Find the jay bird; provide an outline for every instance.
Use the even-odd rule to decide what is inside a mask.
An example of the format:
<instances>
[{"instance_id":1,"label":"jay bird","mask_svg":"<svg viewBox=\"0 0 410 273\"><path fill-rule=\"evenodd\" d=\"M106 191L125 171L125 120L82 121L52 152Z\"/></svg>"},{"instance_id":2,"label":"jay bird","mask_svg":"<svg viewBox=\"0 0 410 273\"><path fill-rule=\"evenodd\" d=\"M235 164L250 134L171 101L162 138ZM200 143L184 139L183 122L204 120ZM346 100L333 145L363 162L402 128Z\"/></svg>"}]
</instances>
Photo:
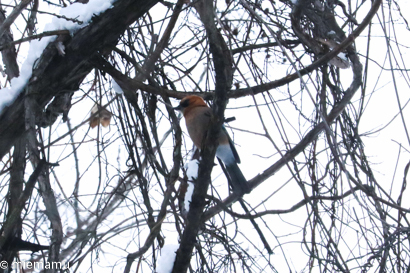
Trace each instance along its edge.
<instances>
[{"instance_id":1,"label":"jay bird","mask_svg":"<svg viewBox=\"0 0 410 273\"><path fill-rule=\"evenodd\" d=\"M191 95L181 99L179 106L173 108L182 112L186 122L186 126L191 139L197 148L200 149L201 145L209 126L212 110L201 97L195 95ZM244 176L238 166L240 159L233 143L225 127L222 127L218 140L219 144L216 151L216 155L224 164L233 186L233 191L240 193L249 193L250 189Z\"/></svg>"}]
</instances>

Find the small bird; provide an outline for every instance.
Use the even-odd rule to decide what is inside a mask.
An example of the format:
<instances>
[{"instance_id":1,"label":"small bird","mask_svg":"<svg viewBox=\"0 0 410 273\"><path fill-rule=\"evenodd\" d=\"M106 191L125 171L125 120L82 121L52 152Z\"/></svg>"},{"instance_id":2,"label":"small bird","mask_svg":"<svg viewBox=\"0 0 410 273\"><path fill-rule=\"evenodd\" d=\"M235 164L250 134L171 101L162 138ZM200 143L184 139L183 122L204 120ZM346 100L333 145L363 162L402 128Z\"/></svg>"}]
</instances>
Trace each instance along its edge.
<instances>
[{"instance_id":1,"label":"small bird","mask_svg":"<svg viewBox=\"0 0 410 273\"><path fill-rule=\"evenodd\" d=\"M173 109L182 111L186 122L186 126L191 139L197 148L200 149L203 140L209 126L212 110L201 97L194 95L185 97L181 100L179 105ZM219 144L216 151L216 156L223 161L225 167L232 182L234 191L240 193L249 193L250 189L248 184L238 165L240 161L238 154L232 141L223 125L218 140Z\"/></svg>"}]
</instances>

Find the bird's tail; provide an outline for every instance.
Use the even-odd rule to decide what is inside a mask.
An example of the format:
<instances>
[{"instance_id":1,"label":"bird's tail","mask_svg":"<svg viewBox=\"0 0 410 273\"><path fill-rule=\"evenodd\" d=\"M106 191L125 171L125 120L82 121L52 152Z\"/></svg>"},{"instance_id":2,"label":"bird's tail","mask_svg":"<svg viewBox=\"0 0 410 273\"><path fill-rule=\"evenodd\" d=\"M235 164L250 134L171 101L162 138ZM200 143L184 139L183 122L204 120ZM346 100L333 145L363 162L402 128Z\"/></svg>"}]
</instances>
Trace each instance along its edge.
<instances>
[{"instance_id":1,"label":"bird's tail","mask_svg":"<svg viewBox=\"0 0 410 273\"><path fill-rule=\"evenodd\" d=\"M239 167L236 163L233 163L229 165L225 165L227 171L230 177L230 179L234 191L242 194L249 193L250 193L251 189L248 184L246 179L241 171Z\"/></svg>"}]
</instances>

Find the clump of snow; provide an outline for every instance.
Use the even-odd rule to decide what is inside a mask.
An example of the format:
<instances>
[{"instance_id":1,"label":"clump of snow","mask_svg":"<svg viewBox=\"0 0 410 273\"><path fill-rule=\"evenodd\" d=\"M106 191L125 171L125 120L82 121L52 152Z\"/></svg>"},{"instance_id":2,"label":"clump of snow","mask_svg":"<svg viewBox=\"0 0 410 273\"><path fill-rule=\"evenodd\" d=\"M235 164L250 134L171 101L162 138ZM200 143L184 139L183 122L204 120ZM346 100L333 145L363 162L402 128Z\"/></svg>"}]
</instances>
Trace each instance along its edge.
<instances>
[{"instance_id":1,"label":"clump of snow","mask_svg":"<svg viewBox=\"0 0 410 273\"><path fill-rule=\"evenodd\" d=\"M188 162L185 166L186 172L189 180L196 179L198 177L199 161L195 159L193 160Z\"/></svg>"},{"instance_id":2,"label":"clump of snow","mask_svg":"<svg viewBox=\"0 0 410 273\"><path fill-rule=\"evenodd\" d=\"M165 246L161 249L161 253L157 261L157 265L156 270L157 273L169 273L172 271L176 255L176 254L177 249L178 251L179 245L174 244L170 244L168 245L163 245Z\"/></svg>"},{"instance_id":3,"label":"clump of snow","mask_svg":"<svg viewBox=\"0 0 410 273\"><path fill-rule=\"evenodd\" d=\"M343 60L348 61L348 59L345 53L341 52L337 55L337 56Z\"/></svg>"},{"instance_id":4,"label":"clump of snow","mask_svg":"<svg viewBox=\"0 0 410 273\"><path fill-rule=\"evenodd\" d=\"M2 95L0 101L0 112L6 106L12 103L22 90L24 88L32 74L32 70L34 63L41 55L44 49L48 44L51 41L55 39L55 37L45 37L40 40L35 40L31 42L29 50L27 54L27 58L23 63L20 70L20 76L12 79L11 82L11 87L6 88L2 89Z\"/></svg>"},{"instance_id":5,"label":"clump of snow","mask_svg":"<svg viewBox=\"0 0 410 273\"><path fill-rule=\"evenodd\" d=\"M122 89L114 79L112 79L112 86L114 90L117 94L123 94L123 90Z\"/></svg>"},{"instance_id":6,"label":"clump of snow","mask_svg":"<svg viewBox=\"0 0 410 273\"><path fill-rule=\"evenodd\" d=\"M63 55L61 56L65 55L65 47L62 41L58 41L56 45L56 47L60 55Z\"/></svg>"},{"instance_id":7,"label":"clump of snow","mask_svg":"<svg viewBox=\"0 0 410 273\"><path fill-rule=\"evenodd\" d=\"M78 3L74 3L60 10L60 15L82 22L81 25L76 22L62 18L53 17L52 23L46 25L43 31L57 30L61 30L65 29L74 32L80 28L86 26L91 19L94 15L98 15L106 10L111 7L114 0L91 0L86 4Z\"/></svg>"},{"instance_id":8,"label":"clump of snow","mask_svg":"<svg viewBox=\"0 0 410 273\"><path fill-rule=\"evenodd\" d=\"M112 6L112 3L116 0L90 0L87 4L75 3L60 10L60 14L68 18L73 18L82 22L82 24L61 18L54 17L51 23L47 24L44 28L44 31L61 30L68 30L73 33L82 27L86 26L93 16L101 13ZM2 95L0 101L0 113L4 107L10 105L24 88L31 76L33 67L35 62L40 56L49 43L55 40L57 36L47 36L49 37L44 37L40 40L35 40L31 41L29 50L27 56L20 69L20 76L11 80L11 87L2 89Z\"/></svg>"},{"instance_id":9,"label":"clump of snow","mask_svg":"<svg viewBox=\"0 0 410 273\"><path fill-rule=\"evenodd\" d=\"M192 201L192 196L194 189L194 184L190 182L188 182L187 192L186 192L184 200L185 211L188 212L190 207L191 199Z\"/></svg>"},{"instance_id":10,"label":"clump of snow","mask_svg":"<svg viewBox=\"0 0 410 273\"><path fill-rule=\"evenodd\" d=\"M196 160L189 161L185 166L188 179L191 180L196 179L198 176L199 161L195 159ZM185 211L188 212L189 210L190 202L191 202L194 189L194 184L190 182L188 182L187 193L186 191L184 201Z\"/></svg>"}]
</instances>

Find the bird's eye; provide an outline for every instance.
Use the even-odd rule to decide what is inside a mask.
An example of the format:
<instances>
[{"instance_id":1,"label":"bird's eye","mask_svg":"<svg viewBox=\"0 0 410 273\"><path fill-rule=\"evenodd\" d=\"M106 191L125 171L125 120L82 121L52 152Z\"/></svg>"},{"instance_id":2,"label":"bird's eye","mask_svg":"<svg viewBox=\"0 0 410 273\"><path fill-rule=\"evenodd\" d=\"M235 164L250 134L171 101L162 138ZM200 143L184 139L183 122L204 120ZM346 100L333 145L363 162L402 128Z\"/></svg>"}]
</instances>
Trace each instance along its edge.
<instances>
[{"instance_id":1,"label":"bird's eye","mask_svg":"<svg viewBox=\"0 0 410 273\"><path fill-rule=\"evenodd\" d=\"M189 99L187 99L182 101L181 100L180 105L183 109L184 108L189 106Z\"/></svg>"}]
</instances>

